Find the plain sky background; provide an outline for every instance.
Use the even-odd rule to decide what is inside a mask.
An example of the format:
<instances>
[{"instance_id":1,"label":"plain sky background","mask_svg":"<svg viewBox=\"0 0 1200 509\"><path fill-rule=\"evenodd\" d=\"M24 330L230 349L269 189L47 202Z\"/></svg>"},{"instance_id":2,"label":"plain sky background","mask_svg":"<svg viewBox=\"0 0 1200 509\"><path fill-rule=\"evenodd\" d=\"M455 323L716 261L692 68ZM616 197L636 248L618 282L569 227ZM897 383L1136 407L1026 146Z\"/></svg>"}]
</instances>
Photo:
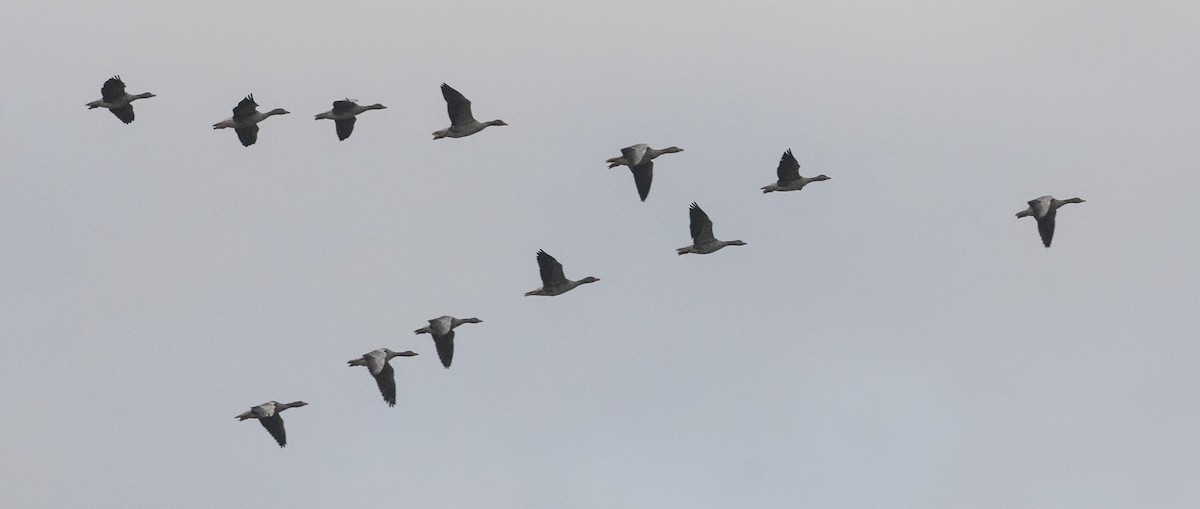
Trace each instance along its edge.
<instances>
[{"instance_id":1,"label":"plain sky background","mask_svg":"<svg viewBox=\"0 0 1200 509\"><path fill-rule=\"evenodd\" d=\"M767 507L1195 507L1200 501L1199 230L1194 203L1200 188L1200 8L1193 2L1017 1L955 2L495 2L15 2L0 17L0 342L0 500L5 507L204 508L256 504L290 507L564 508ZM603 161L634 142L686 149L659 159L649 200L640 203L627 168L606 169ZM447 126L442 81L471 98L477 118L509 122L467 138L432 141L429 133ZM233 132L211 130L249 92L265 110L283 106L293 114L264 121L257 145L242 148ZM344 362L383 346L422 354L394 360L400 402L387 408L366 371ZM133 125L84 106L113 74L158 97L136 102ZM718 237L748 242L707 256L676 256L674 249L688 244L687 205L695 200L709 213ZM598 276L602 281L554 298L521 296L540 285L534 255L541 248L560 259L568 277ZM1042 248L1033 220L1013 218L1028 200L1046 194L1088 200L1062 209L1052 249ZM258 424L232 418L261 401L299 399L311 405L284 413L290 446L280 450ZM429 338L411 332L444 313L484 320L459 329L454 366L443 370ZM311 119L343 96L389 107L362 115L350 140L338 142L332 122ZM797 193L761 194L786 148L793 148L804 175L832 176Z\"/></svg>"}]
</instances>

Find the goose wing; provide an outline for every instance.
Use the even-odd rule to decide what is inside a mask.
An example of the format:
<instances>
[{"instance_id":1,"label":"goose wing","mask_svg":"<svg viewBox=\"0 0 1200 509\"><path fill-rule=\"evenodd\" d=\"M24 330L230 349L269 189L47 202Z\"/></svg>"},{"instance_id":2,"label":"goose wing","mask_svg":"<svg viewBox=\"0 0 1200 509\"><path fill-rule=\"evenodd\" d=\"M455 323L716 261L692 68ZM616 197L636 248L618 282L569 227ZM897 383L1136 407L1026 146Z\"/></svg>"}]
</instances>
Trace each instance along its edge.
<instances>
[{"instance_id":1,"label":"goose wing","mask_svg":"<svg viewBox=\"0 0 1200 509\"><path fill-rule=\"evenodd\" d=\"M257 113L257 104L254 100L252 94L250 94L240 101L238 105L232 110L234 123L244 123L254 118Z\"/></svg>"},{"instance_id":2,"label":"goose wing","mask_svg":"<svg viewBox=\"0 0 1200 509\"><path fill-rule=\"evenodd\" d=\"M626 160L628 165L631 166L638 164L643 160L649 147L645 144L637 144L621 150L623 156Z\"/></svg>"},{"instance_id":3,"label":"goose wing","mask_svg":"<svg viewBox=\"0 0 1200 509\"><path fill-rule=\"evenodd\" d=\"M1056 210L1051 209L1045 216L1037 217L1038 231L1045 247L1050 247L1055 228L1055 224Z\"/></svg>"},{"instance_id":4,"label":"goose wing","mask_svg":"<svg viewBox=\"0 0 1200 509\"><path fill-rule=\"evenodd\" d=\"M471 109L471 102L466 98L461 93L444 83L441 86L442 94L447 104L447 111L452 124L456 126L470 124L475 122Z\"/></svg>"},{"instance_id":5,"label":"goose wing","mask_svg":"<svg viewBox=\"0 0 1200 509\"><path fill-rule=\"evenodd\" d=\"M537 254L537 260L539 267L540 275L543 282L543 287L550 287L560 285L566 283L566 278L563 271L563 266L552 256L547 253L543 250L539 250Z\"/></svg>"},{"instance_id":6,"label":"goose wing","mask_svg":"<svg viewBox=\"0 0 1200 509\"><path fill-rule=\"evenodd\" d=\"M379 372L373 375L382 396L389 406L395 406L396 400L396 386L394 376L394 369L390 364L384 361Z\"/></svg>"},{"instance_id":7,"label":"goose wing","mask_svg":"<svg viewBox=\"0 0 1200 509\"><path fill-rule=\"evenodd\" d=\"M376 376L381 373L387 364L386 353L381 349L367 353L363 356L370 373L372 376Z\"/></svg>"},{"instance_id":8,"label":"goose wing","mask_svg":"<svg viewBox=\"0 0 1200 509\"><path fill-rule=\"evenodd\" d=\"M713 225L706 213L700 208L696 202L693 202L689 208L690 224L690 233L696 245L715 240L712 229Z\"/></svg>"},{"instance_id":9,"label":"goose wing","mask_svg":"<svg viewBox=\"0 0 1200 509\"><path fill-rule=\"evenodd\" d=\"M777 169L777 177L779 181L784 181L795 180L800 178L799 170L800 166L793 154L790 148L783 155Z\"/></svg>"},{"instance_id":10,"label":"goose wing","mask_svg":"<svg viewBox=\"0 0 1200 509\"><path fill-rule=\"evenodd\" d=\"M272 413L272 416L258 418L262 425L281 447L286 447L286 432L284 426L284 422L279 413Z\"/></svg>"},{"instance_id":11,"label":"goose wing","mask_svg":"<svg viewBox=\"0 0 1200 509\"><path fill-rule=\"evenodd\" d=\"M345 99L347 100L340 100L333 102L332 112L335 116L339 116L353 113L354 111L355 102Z\"/></svg>"},{"instance_id":12,"label":"goose wing","mask_svg":"<svg viewBox=\"0 0 1200 509\"><path fill-rule=\"evenodd\" d=\"M345 140L352 134L357 117L351 116L346 118L335 119L336 130L339 140Z\"/></svg>"},{"instance_id":13,"label":"goose wing","mask_svg":"<svg viewBox=\"0 0 1200 509\"><path fill-rule=\"evenodd\" d=\"M648 196L651 187L653 176L653 163L650 159L638 164L629 166L634 178L635 183L640 199L644 202Z\"/></svg>"},{"instance_id":14,"label":"goose wing","mask_svg":"<svg viewBox=\"0 0 1200 509\"><path fill-rule=\"evenodd\" d=\"M440 336L434 335L434 340L437 352L440 360L444 367L448 369L451 365L454 352L454 340L455 332L450 330L447 334Z\"/></svg>"},{"instance_id":15,"label":"goose wing","mask_svg":"<svg viewBox=\"0 0 1200 509\"><path fill-rule=\"evenodd\" d=\"M110 111L125 124L131 123L134 119L134 111L131 103L127 103L123 106L118 108L110 108Z\"/></svg>"},{"instance_id":16,"label":"goose wing","mask_svg":"<svg viewBox=\"0 0 1200 509\"><path fill-rule=\"evenodd\" d=\"M102 98L104 102L109 103L124 97L126 94L126 90L125 85L119 76L113 76L104 83L101 90Z\"/></svg>"},{"instance_id":17,"label":"goose wing","mask_svg":"<svg viewBox=\"0 0 1200 509\"><path fill-rule=\"evenodd\" d=\"M259 126L256 124L251 124L248 126L235 128L235 131L241 143L247 147L252 145L256 142L259 130Z\"/></svg>"},{"instance_id":18,"label":"goose wing","mask_svg":"<svg viewBox=\"0 0 1200 509\"><path fill-rule=\"evenodd\" d=\"M1046 216L1053 210L1051 205L1053 199L1051 196L1047 195L1029 201L1028 204L1032 211L1035 218L1041 218Z\"/></svg>"}]
</instances>

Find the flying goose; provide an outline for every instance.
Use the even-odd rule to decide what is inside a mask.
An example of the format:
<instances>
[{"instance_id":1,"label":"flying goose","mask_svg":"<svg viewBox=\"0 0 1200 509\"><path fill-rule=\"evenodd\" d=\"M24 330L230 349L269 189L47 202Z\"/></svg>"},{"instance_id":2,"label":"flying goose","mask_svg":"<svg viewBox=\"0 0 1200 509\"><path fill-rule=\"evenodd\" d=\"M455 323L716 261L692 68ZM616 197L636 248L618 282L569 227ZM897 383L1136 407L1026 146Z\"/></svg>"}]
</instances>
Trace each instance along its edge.
<instances>
[{"instance_id":1,"label":"flying goose","mask_svg":"<svg viewBox=\"0 0 1200 509\"><path fill-rule=\"evenodd\" d=\"M589 276L577 281L568 280L564 274L562 264L543 250L539 250L537 254L537 260L543 285L541 288L525 293L525 296L554 296L562 294L580 285L599 281L599 279Z\"/></svg>"},{"instance_id":2,"label":"flying goose","mask_svg":"<svg viewBox=\"0 0 1200 509\"><path fill-rule=\"evenodd\" d=\"M376 381L381 394L390 407L394 407L396 402L396 386L394 376L394 371L389 362L393 358L399 356L409 357L419 355L413 351L396 352L386 348L381 348L362 355L360 358L348 361L348 366L366 366L373 377Z\"/></svg>"},{"instance_id":3,"label":"flying goose","mask_svg":"<svg viewBox=\"0 0 1200 509\"><path fill-rule=\"evenodd\" d=\"M89 109L100 108L107 108L126 125L134 121L134 111L131 104L133 100L155 97L153 93L148 92L132 95L126 94L125 85L119 76L113 76L104 83L101 90L102 98L86 104Z\"/></svg>"},{"instance_id":4,"label":"flying goose","mask_svg":"<svg viewBox=\"0 0 1200 509\"><path fill-rule=\"evenodd\" d=\"M628 166L633 174L640 199L645 202L651 186L653 175L653 159L663 154L682 152L683 149L673 146L662 149L654 149L645 144L638 144L621 149L622 155L608 159L609 169L624 165Z\"/></svg>"},{"instance_id":5,"label":"flying goose","mask_svg":"<svg viewBox=\"0 0 1200 509\"><path fill-rule=\"evenodd\" d=\"M259 128L257 124L270 116L291 113L281 108L277 108L264 114L257 111L258 104L254 101L252 93L245 97L233 110L233 116L213 125L213 129L234 128L242 144L247 147L256 143Z\"/></svg>"},{"instance_id":6,"label":"flying goose","mask_svg":"<svg viewBox=\"0 0 1200 509\"><path fill-rule=\"evenodd\" d=\"M260 423L278 443L281 448L286 446L286 434L284 426L284 422L279 414L289 408L306 406L307 402L299 401L284 404L273 400L253 407L248 411L235 417L240 421L248 419L258 419Z\"/></svg>"},{"instance_id":7,"label":"flying goose","mask_svg":"<svg viewBox=\"0 0 1200 509\"><path fill-rule=\"evenodd\" d=\"M487 122L479 122L473 116L471 109L471 101L467 99L460 93L443 82L441 86L442 94L447 104L447 110L451 122L451 126L433 133L433 139L465 137L476 133L489 126L508 126L503 120L494 120Z\"/></svg>"},{"instance_id":8,"label":"flying goose","mask_svg":"<svg viewBox=\"0 0 1200 509\"><path fill-rule=\"evenodd\" d=\"M315 119L331 119L335 121L336 130L339 140L345 140L350 136L354 128L357 115L369 110L382 109L387 109L384 105L378 103L366 106L360 106L355 101L348 99L333 101L333 110L315 115Z\"/></svg>"},{"instance_id":9,"label":"flying goose","mask_svg":"<svg viewBox=\"0 0 1200 509\"><path fill-rule=\"evenodd\" d=\"M432 335L441 362L446 369L450 368L454 352L454 341L455 333L453 329L465 323L482 323L480 319L474 317L461 319L450 316L442 316L437 318L428 320L428 326L415 330L415 334L421 334L428 333Z\"/></svg>"},{"instance_id":10,"label":"flying goose","mask_svg":"<svg viewBox=\"0 0 1200 509\"><path fill-rule=\"evenodd\" d=\"M1086 201L1077 197L1064 200L1059 200L1047 195L1028 201L1028 208L1015 214L1017 218L1031 216L1036 219L1039 233L1045 247L1049 248L1054 234L1057 209L1068 203L1082 203Z\"/></svg>"},{"instance_id":11,"label":"flying goose","mask_svg":"<svg viewBox=\"0 0 1200 509\"><path fill-rule=\"evenodd\" d=\"M734 245L739 246L746 244L741 240L723 241L715 239L712 229L713 224L707 215L694 201L689 208L690 224L690 232L693 239L693 245L676 249L678 256L689 253L702 254L708 254L719 250L726 246Z\"/></svg>"},{"instance_id":12,"label":"flying goose","mask_svg":"<svg viewBox=\"0 0 1200 509\"><path fill-rule=\"evenodd\" d=\"M831 178L823 174L811 178L801 177L799 173L800 166L789 148L783 155L777 169L777 182L761 188L763 193L768 193L776 191L799 191L806 185L811 182L828 180Z\"/></svg>"}]
</instances>

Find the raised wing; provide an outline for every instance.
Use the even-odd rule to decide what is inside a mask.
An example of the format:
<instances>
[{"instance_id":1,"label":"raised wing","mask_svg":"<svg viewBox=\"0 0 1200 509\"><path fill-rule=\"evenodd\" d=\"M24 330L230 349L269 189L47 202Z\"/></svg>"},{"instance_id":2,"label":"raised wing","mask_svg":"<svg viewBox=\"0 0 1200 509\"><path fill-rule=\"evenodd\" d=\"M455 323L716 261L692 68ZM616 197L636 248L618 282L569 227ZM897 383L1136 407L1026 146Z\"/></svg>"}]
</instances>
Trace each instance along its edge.
<instances>
[{"instance_id":1,"label":"raised wing","mask_svg":"<svg viewBox=\"0 0 1200 509\"><path fill-rule=\"evenodd\" d=\"M364 355L364 359L371 375L376 376L383 371L384 368L387 364L386 354L381 348Z\"/></svg>"},{"instance_id":2,"label":"raised wing","mask_svg":"<svg viewBox=\"0 0 1200 509\"><path fill-rule=\"evenodd\" d=\"M649 147L645 144L637 144L621 150L623 156L626 160L628 165L632 167L642 162Z\"/></svg>"},{"instance_id":3,"label":"raised wing","mask_svg":"<svg viewBox=\"0 0 1200 509\"><path fill-rule=\"evenodd\" d=\"M104 83L101 90L102 100L107 103L110 103L126 95L125 85L119 76L113 76Z\"/></svg>"},{"instance_id":4,"label":"raised wing","mask_svg":"<svg viewBox=\"0 0 1200 509\"><path fill-rule=\"evenodd\" d=\"M340 100L333 102L332 114L339 116L352 113L355 105L354 101L347 100Z\"/></svg>"},{"instance_id":5,"label":"raised wing","mask_svg":"<svg viewBox=\"0 0 1200 509\"><path fill-rule=\"evenodd\" d=\"M553 257L543 250L539 250L537 254L537 260L544 289L545 288L566 283L562 265Z\"/></svg>"},{"instance_id":6,"label":"raised wing","mask_svg":"<svg viewBox=\"0 0 1200 509\"><path fill-rule=\"evenodd\" d=\"M1028 203L1032 210L1034 217L1039 219L1047 216L1052 210L1052 202L1053 198L1051 196L1047 195L1029 201Z\"/></svg>"},{"instance_id":7,"label":"raised wing","mask_svg":"<svg viewBox=\"0 0 1200 509\"><path fill-rule=\"evenodd\" d=\"M777 177L779 181L785 181L800 179L799 169L800 165L789 148L783 155L777 169Z\"/></svg>"},{"instance_id":8,"label":"raised wing","mask_svg":"<svg viewBox=\"0 0 1200 509\"><path fill-rule=\"evenodd\" d=\"M690 231L694 244L700 244L715 240L712 229L713 224L705 212L700 208L696 202L692 202L689 210L690 222Z\"/></svg>"},{"instance_id":9,"label":"raised wing","mask_svg":"<svg viewBox=\"0 0 1200 509\"><path fill-rule=\"evenodd\" d=\"M252 118L256 112L257 104L254 100L252 94L250 94L240 101L238 105L232 110L233 114L233 120L238 123L242 123Z\"/></svg>"},{"instance_id":10,"label":"raised wing","mask_svg":"<svg viewBox=\"0 0 1200 509\"><path fill-rule=\"evenodd\" d=\"M471 109L471 102L460 93L443 82L441 86L442 95L447 103L447 110L452 125L465 125L475 122Z\"/></svg>"}]
</instances>

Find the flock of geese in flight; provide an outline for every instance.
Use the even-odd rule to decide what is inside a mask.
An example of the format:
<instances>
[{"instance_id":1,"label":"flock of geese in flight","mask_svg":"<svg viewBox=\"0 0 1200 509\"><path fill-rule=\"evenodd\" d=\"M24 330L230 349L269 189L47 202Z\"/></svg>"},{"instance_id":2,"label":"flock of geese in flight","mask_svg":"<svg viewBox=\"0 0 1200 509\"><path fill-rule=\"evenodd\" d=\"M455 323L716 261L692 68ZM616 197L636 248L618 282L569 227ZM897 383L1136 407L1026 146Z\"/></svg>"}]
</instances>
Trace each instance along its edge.
<instances>
[{"instance_id":1,"label":"flock of geese in flight","mask_svg":"<svg viewBox=\"0 0 1200 509\"><path fill-rule=\"evenodd\" d=\"M444 82L441 89L451 123L449 127L433 132L433 139L466 137L475 134L490 126L507 126L503 120L477 121L471 110L471 101ZM621 149L621 155L607 160L609 169L627 165L633 176L639 199L647 200L653 177L653 159L665 154L683 152L681 148L673 146L655 150L644 143ZM290 114L286 109L277 108L261 113L251 93L233 107L232 116L213 125L214 129L233 128L243 146L249 147L257 142L260 122L272 116ZM396 388L391 358L418 356L412 351L397 352L381 347L348 362L349 366L365 366L374 379L385 402L392 407L396 402ZM747 244L741 240L723 241L714 237L712 220L694 201L689 209L691 245L676 249L677 254L711 254L727 246L741 246ZM542 286L524 294L528 296L558 296L584 284L600 281L590 276L577 280L566 279L562 264L542 249L536 255ZM106 108L127 125L135 120L132 101L156 96L151 93L129 94L119 76L113 76L102 85L100 99L86 104L89 109ZM1067 204L1085 202L1082 198L1058 199L1048 195L1027 201L1028 207L1016 214L1017 219L1028 216L1035 218L1039 234L1045 247L1049 249L1054 233L1057 210ZM428 320L429 325L416 330L416 334L431 334L442 366L449 369L453 357L455 328L466 323L482 323L480 319L443 316ZM257 419L282 448L286 445L286 434L280 413L290 408L306 406L304 401L285 403L268 401L236 416L238 420ZM784 152L777 169L777 181L761 188L763 193L799 191L812 182L830 180L829 176L802 177L799 173L800 165L789 148ZM315 115L315 119L333 119L339 140L346 140L353 132L357 115L370 110L387 109L381 104L362 106L352 99L334 101L332 110Z\"/></svg>"}]
</instances>

